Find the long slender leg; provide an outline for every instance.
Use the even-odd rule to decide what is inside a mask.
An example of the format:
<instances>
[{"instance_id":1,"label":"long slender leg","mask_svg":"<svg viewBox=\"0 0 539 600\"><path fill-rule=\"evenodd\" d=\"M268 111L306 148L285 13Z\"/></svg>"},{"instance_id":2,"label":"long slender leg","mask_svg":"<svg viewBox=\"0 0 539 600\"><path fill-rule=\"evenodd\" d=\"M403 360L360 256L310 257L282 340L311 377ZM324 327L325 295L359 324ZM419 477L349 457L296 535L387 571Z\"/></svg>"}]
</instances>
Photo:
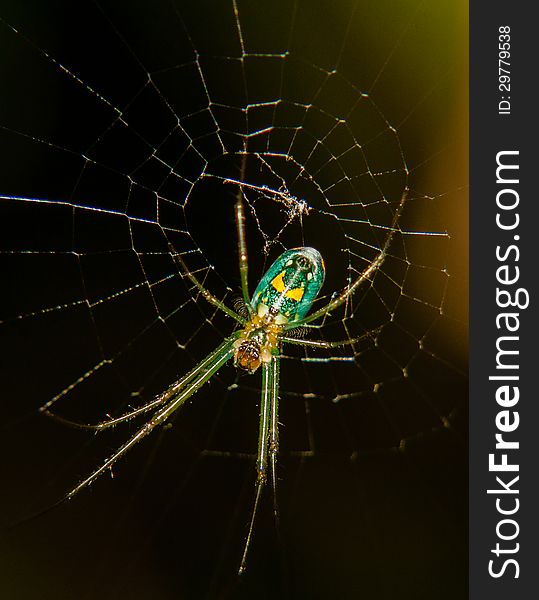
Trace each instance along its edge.
<instances>
[{"instance_id":1,"label":"long slender leg","mask_svg":"<svg viewBox=\"0 0 539 600\"><path fill-rule=\"evenodd\" d=\"M252 309L250 302L248 287L248 258L245 228L245 217L243 197L243 191L240 184L238 191L237 197L234 209L235 215L237 237L238 249L239 266L241 281L243 300L250 314L252 313ZM246 162L246 153L242 157L240 180L244 181Z\"/></svg>"},{"instance_id":2,"label":"long slender leg","mask_svg":"<svg viewBox=\"0 0 539 600\"><path fill-rule=\"evenodd\" d=\"M275 374L275 362L277 359L273 357L271 363L263 363L262 370L262 388L259 425L258 456L256 464L257 475L255 497L247 536L238 573L241 574L245 571L247 562L247 557L251 543L255 520L257 513L260 500L267 478L267 471L268 455L270 451L271 428L273 397L275 390L273 381Z\"/></svg>"},{"instance_id":3,"label":"long slender leg","mask_svg":"<svg viewBox=\"0 0 539 600\"><path fill-rule=\"evenodd\" d=\"M382 328L377 328L367 332L355 338L345 340L333 341L314 340L293 338L294 337L281 336L281 341L292 344L320 348L331 349L329 348L341 347L347 345L352 345L368 338L373 338Z\"/></svg>"},{"instance_id":4,"label":"long slender leg","mask_svg":"<svg viewBox=\"0 0 539 600\"><path fill-rule=\"evenodd\" d=\"M369 280L380 267L383 263L390 245L397 230L397 223L404 207L408 192L408 188L406 188L403 193L388 230L389 232L379 253L376 257L358 276L355 280L346 287L335 298L331 300L323 307L317 310L300 321L296 322L298 326L309 323L315 320L345 303L347 300L365 280Z\"/></svg>"},{"instance_id":5,"label":"long slender leg","mask_svg":"<svg viewBox=\"0 0 539 600\"><path fill-rule=\"evenodd\" d=\"M160 394L153 400L142 406L125 413L119 417L113 418L94 424L86 424L70 420L58 415L46 409L41 409L42 414L59 422L69 426L81 429L102 430L115 426L123 422L128 421L156 408L161 405L167 402L175 395L188 385L198 376L212 365L222 350L222 346L219 346L216 350L211 353L195 367L185 375L174 383L166 390ZM237 334L233 336L237 339Z\"/></svg>"},{"instance_id":6,"label":"long slender leg","mask_svg":"<svg viewBox=\"0 0 539 600\"><path fill-rule=\"evenodd\" d=\"M232 356L234 352L233 346L236 336L231 336L213 352L213 362L209 364L190 381L189 385L173 396L169 402L152 416L150 420L144 425L126 442L107 459L99 468L95 470L55 504L29 517L25 521L30 520L50 510L72 498L115 464L123 455L145 437L157 426L163 423L177 410L215 374Z\"/></svg>"},{"instance_id":7,"label":"long slender leg","mask_svg":"<svg viewBox=\"0 0 539 600\"><path fill-rule=\"evenodd\" d=\"M279 380L280 360L278 356L272 359L270 366L273 372L271 379L272 387L270 395L270 400L271 404L270 411L270 425L269 448L269 453L271 468L271 476L273 491L273 505L275 520L278 526L279 518L277 496L277 474L276 470L279 446L279 425L278 420L279 398Z\"/></svg>"},{"instance_id":8,"label":"long slender leg","mask_svg":"<svg viewBox=\"0 0 539 600\"><path fill-rule=\"evenodd\" d=\"M168 246L171 254L183 273L201 293L205 300L212 304L221 310L226 314L241 324L245 324L245 320L213 295L201 284L193 273L191 273L180 254L175 249L169 242Z\"/></svg>"}]
</instances>

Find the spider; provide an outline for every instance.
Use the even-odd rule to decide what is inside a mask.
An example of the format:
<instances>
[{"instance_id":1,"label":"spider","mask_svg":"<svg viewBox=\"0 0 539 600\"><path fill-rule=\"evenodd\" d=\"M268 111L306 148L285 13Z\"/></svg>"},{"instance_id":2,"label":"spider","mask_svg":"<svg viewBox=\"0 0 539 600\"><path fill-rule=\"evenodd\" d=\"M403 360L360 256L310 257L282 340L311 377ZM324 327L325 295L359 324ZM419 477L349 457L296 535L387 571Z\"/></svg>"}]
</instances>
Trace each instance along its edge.
<instances>
[{"instance_id":1,"label":"spider","mask_svg":"<svg viewBox=\"0 0 539 600\"><path fill-rule=\"evenodd\" d=\"M251 298L248 291L248 259L245 229L244 199L240 188L234 207L243 305L242 310L234 311L208 291L187 266L180 255L169 242L169 251L183 274L199 291L204 299L234 320L237 325L232 334L190 371L175 382L153 400L120 416L95 424L86 424L70 421L49 410L53 401L47 403L39 410L44 414L66 424L84 429L103 430L127 421L153 410L151 418L144 424L102 464L50 508L54 507L72 498L108 470L135 445L163 423L217 373L226 362L233 358L234 366L252 375L261 367L262 375L258 446L256 465L256 490L239 570L240 575L245 571L259 501L268 478L269 467L274 494L274 515L278 518L276 502L276 470L279 442L278 416L280 351L283 344L293 344L307 347L328 349L356 343L373 332L352 339L332 341L306 339L294 332L327 314L347 302L362 283L370 279L382 264L397 227L397 222L403 207L406 195L404 191L385 240L374 260L340 292L336 294L321 308L308 315L325 279L325 266L321 254L312 247L301 247L287 250L276 259L259 282Z\"/></svg>"}]
</instances>

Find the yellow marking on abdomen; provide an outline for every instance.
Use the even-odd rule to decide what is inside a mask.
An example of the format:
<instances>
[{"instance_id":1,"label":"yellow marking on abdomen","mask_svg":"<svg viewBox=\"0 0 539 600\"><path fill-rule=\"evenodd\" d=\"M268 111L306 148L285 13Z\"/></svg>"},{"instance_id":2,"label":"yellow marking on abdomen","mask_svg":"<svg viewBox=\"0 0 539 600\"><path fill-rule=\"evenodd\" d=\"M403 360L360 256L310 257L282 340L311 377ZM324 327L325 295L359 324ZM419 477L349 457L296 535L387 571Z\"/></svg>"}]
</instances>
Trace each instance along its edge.
<instances>
[{"instance_id":1,"label":"yellow marking on abdomen","mask_svg":"<svg viewBox=\"0 0 539 600\"><path fill-rule=\"evenodd\" d=\"M296 301L300 301L303 297L304 293L304 289L300 287L300 288L291 289L286 292L285 296Z\"/></svg>"},{"instance_id":2,"label":"yellow marking on abdomen","mask_svg":"<svg viewBox=\"0 0 539 600\"><path fill-rule=\"evenodd\" d=\"M285 272L283 271L273 279L271 283L275 290L280 293L284 291L285 288L285 284L283 279Z\"/></svg>"}]
</instances>

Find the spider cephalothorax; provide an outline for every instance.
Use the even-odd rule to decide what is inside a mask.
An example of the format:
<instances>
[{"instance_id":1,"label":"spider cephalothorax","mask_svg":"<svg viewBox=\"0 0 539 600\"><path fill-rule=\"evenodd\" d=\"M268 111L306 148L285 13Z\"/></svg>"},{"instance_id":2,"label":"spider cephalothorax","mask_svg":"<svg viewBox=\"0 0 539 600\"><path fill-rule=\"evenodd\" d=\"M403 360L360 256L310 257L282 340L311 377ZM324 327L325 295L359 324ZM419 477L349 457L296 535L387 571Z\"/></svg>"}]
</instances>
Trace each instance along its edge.
<instances>
[{"instance_id":1,"label":"spider cephalothorax","mask_svg":"<svg viewBox=\"0 0 539 600\"><path fill-rule=\"evenodd\" d=\"M323 283L325 274L323 260L319 252L313 248L305 247L286 251L273 263L261 280L253 295L250 305L252 316L245 326L234 344L234 365L253 374L262 363L269 363L274 355L278 353L280 334L285 330L293 327L294 322L302 318L309 310Z\"/></svg>"},{"instance_id":2,"label":"spider cephalothorax","mask_svg":"<svg viewBox=\"0 0 539 600\"><path fill-rule=\"evenodd\" d=\"M236 367L244 369L250 373L254 373L263 362L268 363L278 348L279 335L283 328L283 324L279 324L275 322L276 313L268 313L262 317L257 314L254 315L241 332L239 337L234 344L235 353L234 356L234 363Z\"/></svg>"}]
</instances>

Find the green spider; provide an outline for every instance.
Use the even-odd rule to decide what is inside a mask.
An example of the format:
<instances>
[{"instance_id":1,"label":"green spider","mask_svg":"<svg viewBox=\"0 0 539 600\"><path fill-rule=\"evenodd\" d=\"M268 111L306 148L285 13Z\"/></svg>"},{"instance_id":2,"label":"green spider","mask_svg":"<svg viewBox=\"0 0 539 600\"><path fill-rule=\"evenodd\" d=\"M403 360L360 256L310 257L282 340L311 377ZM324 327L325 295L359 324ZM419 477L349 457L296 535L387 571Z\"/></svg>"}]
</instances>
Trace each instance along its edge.
<instances>
[{"instance_id":1,"label":"green spider","mask_svg":"<svg viewBox=\"0 0 539 600\"><path fill-rule=\"evenodd\" d=\"M287 343L316 348L331 348L353 344L372 334L372 331L357 338L331 342L294 337L293 330L306 325L344 304L364 281L369 280L383 262L393 235L405 198L403 194L385 241L376 258L351 282L324 306L309 315L309 311L324 282L325 268L322 256L315 248L305 247L288 250L279 256L261 279L252 297L248 293L248 259L245 232L245 219L243 198L240 192L235 203L235 214L242 293L246 316L232 310L208 291L189 270L181 257L169 243L171 253L183 273L201 293L204 298L237 322L239 326L227 339L190 371L153 400L120 416L95 424L76 423L59 416L49 410L52 402L47 403L39 410L44 414L66 424L84 429L103 430L127 421L155 409L150 419L139 429L99 467L50 508L69 500L107 471L125 454L157 426L162 424L207 382L232 358L236 367L251 374L262 366L262 379L258 447L256 465L257 476L255 497L239 570L240 574L245 571L248 552L260 498L267 479L268 463L271 467L271 479L276 500L276 467L279 441L278 416L280 354L282 344ZM273 509L277 518L276 503Z\"/></svg>"}]
</instances>

